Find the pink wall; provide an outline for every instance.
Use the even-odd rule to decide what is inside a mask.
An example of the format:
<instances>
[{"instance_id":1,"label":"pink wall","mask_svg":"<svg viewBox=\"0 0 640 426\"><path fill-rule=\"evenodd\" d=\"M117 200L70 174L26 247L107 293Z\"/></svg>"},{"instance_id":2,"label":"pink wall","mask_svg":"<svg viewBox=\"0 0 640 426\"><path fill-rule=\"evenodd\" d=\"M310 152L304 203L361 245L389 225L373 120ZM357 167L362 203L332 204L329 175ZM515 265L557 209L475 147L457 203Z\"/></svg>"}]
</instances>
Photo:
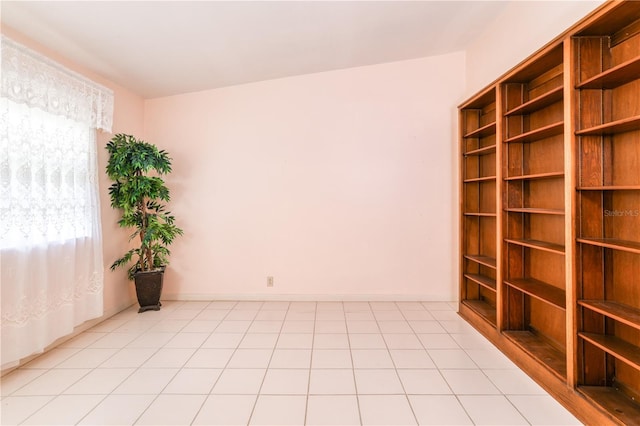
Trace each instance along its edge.
<instances>
[{"instance_id":1,"label":"pink wall","mask_svg":"<svg viewBox=\"0 0 640 426\"><path fill-rule=\"evenodd\" d=\"M146 101L136 94L82 68L5 26L3 33L115 91L114 132L132 133L169 150L174 159L175 173L168 179L173 191L172 209L187 233L175 246L164 295L181 299L221 297L260 298L305 297L455 300L456 292L457 206L455 176L455 107L464 89L464 53L294 77ZM117 213L109 207L106 176L100 175L104 244L105 280L105 312L113 313L135 301L131 285L120 271L113 273L107 268L126 246L126 234L116 227ZM99 148L99 168L104 171L106 152ZM100 148L110 139L111 134L99 134L98 141ZM275 288L266 288L266 275L275 276Z\"/></svg>"},{"instance_id":2,"label":"pink wall","mask_svg":"<svg viewBox=\"0 0 640 426\"><path fill-rule=\"evenodd\" d=\"M456 128L455 107L464 91L464 53L455 53L442 56L293 77L145 101L145 139L169 151L174 160L174 172L169 179L173 199L170 205L186 235L173 246L172 264L165 280L165 295L170 298L192 299L217 297L262 298L373 298L456 300L457 203L455 178ZM275 286L267 289L266 278L270 275L275 277Z\"/></svg>"},{"instance_id":3,"label":"pink wall","mask_svg":"<svg viewBox=\"0 0 640 426\"><path fill-rule=\"evenodd\" d=\"M107 190L110 184L104 172L106 166L107 154L104 147L113 134L98 132L98 138L99 169L101 172L99 178L103 238L104 262L104 310L106 316L112 315L135 302L135 292L132 285L126 278L126 273L122 270L112 273L109 268L110 264L128 248L127 233L117 227L118 213L111 208ZM15 30L3 25L1 30L3 34L17 41L71 69L113 90L115 103L114 110L113 133L132 133L142 137L143 131L144 102L141 97L68 60L55 52L40 45L27 38Z\"/></svg>"}]
</instances>

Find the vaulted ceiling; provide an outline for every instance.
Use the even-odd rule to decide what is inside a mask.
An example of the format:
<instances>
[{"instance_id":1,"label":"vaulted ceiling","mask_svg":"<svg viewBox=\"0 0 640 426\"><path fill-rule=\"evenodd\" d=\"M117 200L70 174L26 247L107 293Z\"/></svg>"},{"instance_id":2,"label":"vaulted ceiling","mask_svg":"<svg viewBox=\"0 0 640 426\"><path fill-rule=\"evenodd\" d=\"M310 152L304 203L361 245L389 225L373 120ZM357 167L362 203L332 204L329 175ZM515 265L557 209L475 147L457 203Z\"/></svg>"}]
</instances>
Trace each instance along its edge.
<instances>
[{"instance_id":1,"label":"vaulted ceiling","mask_svg":"<svg viewBox=\"0 0 640 426\"><path fill-rule=\"evenodd\" d=\"M504 1L10 1L0 2L2 23L80 64L148 98L164 96L295 75L437 55L463 50L484 27L487 20L506 6Z\"/></svg>"}]
</instances>

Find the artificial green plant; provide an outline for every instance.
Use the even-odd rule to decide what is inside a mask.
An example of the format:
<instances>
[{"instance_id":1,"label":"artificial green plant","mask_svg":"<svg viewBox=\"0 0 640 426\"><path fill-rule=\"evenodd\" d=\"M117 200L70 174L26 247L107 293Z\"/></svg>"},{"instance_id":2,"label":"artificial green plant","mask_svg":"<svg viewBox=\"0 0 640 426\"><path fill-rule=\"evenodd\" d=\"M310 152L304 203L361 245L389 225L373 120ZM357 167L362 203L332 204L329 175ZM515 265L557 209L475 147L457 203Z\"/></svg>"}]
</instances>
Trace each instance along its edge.
<instances>
[{"instance_id":1,"label":"artificial green plant","mask_svg":"<svg viewBox=\"0 0 640 426\"><path fill-rule=\"evenodd\" d=\"M175 219L162 203L170 202L170 193L161 176L171 172L171 159L165 150L160 150L154 145L137 139L133 136L124 134L116 134L106 146L109 156L106 171L108 176L113 182L109 189L112 207L121 210L122 216L118 223L121 228L133 228L130 240L138 239L139 243L111 265L111 270L128 265L133 261L128 271L129 278L133 279L136 272L153 270L167 265L170 252L168 247L178 235L182 235L183 231L174 224Z\"/></svg>"}]
</instances>

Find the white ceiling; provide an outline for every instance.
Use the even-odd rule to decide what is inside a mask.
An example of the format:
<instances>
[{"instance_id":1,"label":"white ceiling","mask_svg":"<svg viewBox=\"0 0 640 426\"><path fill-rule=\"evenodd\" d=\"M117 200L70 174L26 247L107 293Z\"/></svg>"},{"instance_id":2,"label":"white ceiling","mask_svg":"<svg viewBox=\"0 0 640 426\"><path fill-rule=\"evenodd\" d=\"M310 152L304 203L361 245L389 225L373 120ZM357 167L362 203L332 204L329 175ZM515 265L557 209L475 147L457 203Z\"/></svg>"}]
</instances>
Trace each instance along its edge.
<instances>
[{"instance_id":1,"label":"white ceiling","mask_svg":"<svg viewBox=\"0 0 640 426\"><path fill-rule=\"evenodd\" d=\"M503 1L157 1L4 1L0 2L2 23L78 63L147 98L157 97L289 76L443 54L464 49L483 28L487 20L508 4Z\"/></svg>"}]
</instances>

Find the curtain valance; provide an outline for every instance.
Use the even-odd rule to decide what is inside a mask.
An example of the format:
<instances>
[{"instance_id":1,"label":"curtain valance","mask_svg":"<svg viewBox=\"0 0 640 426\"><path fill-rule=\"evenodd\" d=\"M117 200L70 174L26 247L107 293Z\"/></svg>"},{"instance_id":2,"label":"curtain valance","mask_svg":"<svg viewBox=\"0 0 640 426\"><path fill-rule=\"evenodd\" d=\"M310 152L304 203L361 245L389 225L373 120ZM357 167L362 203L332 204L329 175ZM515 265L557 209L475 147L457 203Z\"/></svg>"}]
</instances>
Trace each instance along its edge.
<instances>
[{"instance_id":1,"label":"curtain valance","mask_svg":"<svg viewBox=\"0 0 640 426\"><path fill-rule=\"evenodd\" d=\"M113 91L86 78L81 75L54 62L42 55L2 35L1 43L2 65L0 95L18 103L25 104L30 107L36 107L52 114L61 115L94 128L111 132L112 127L114 102Z\"/></svg>"}]
</instances>

